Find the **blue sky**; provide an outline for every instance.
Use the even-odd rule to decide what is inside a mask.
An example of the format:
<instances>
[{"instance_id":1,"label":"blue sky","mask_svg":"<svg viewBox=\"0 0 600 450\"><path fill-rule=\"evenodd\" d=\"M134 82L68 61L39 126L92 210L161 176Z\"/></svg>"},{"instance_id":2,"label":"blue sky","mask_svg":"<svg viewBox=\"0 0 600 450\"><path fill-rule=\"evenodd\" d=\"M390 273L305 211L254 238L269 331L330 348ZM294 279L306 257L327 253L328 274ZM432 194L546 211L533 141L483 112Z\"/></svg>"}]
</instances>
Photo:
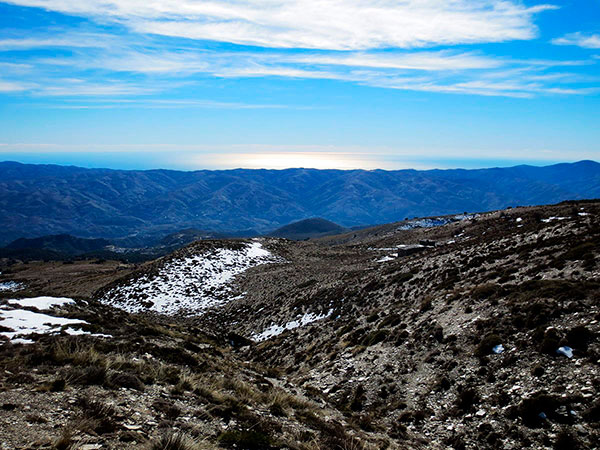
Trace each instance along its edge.
<instances>
[{"instance_id":1,"label":"blue sky","mask_svg":"<svg viewBox=\"0 0 600 450\"><path fill-rule=\"evenodd\" d=\"M253 1L147 0L16 0L0 3L0 160L120 168L173 168L184 169L250 167L385 168L480 167L600 159L600 1L541 2L508 0L257 0Z\"/></svg>"}]
</instances>

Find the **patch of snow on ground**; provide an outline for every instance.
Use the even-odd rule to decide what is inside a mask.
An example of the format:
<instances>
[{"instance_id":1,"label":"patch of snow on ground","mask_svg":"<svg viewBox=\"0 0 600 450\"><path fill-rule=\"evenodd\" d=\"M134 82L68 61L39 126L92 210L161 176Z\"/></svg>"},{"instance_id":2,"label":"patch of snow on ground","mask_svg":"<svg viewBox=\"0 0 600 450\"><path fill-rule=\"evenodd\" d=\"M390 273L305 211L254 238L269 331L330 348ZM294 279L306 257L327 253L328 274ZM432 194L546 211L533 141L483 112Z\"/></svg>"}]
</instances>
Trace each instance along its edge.
<instances>
[{"instance_id":1,"label":"patch of snow on ground","mask_svg":"<svg viewBox=\"0 0 600 450\"><path fill-rule=\"evenodd\" d=\"M426 219L416 219L408 221L404 224L399 226L397 229L402 231L411 230L417 228L431 228L445 225L450 223L467 220L472 220L478 216L474 214L461 214L450 217L424 218Z\"/></svg>"},{"instance_id":2,"label":"patch of snow on ground","mask_svg":"<svg viewBox=\"0 0 600 450\"><path fill-rule=\"evenodd\" d=\"M231 284L234 277L253 267L266 263L281 262L282 259L273 255L267 250L263 248L261 242L253 241L241 249L230 249L222 248L185 258L174 259L165 263L159 270L157 274L150 277L145 275L125 285L119 286L107 292L101 301L130 312L151 311L164 314L194 314L214 306L218 306L240 297L233 297Z\"/></svg>"},{"instance_id":3,"label":"patch of snow on ground","mask_svg":"<svg viewBox=\"0 0 600 450\"><path fill-rule=\"evenodd\" d=\"M23 285L19 283L13 281L10 281L6 282L1 282L0 285L0 292L5 291L16 291L22 289Z\"/></svg>"},{"instance_id":4,"label":"patch of snow on ground","mask_svg":"<svg viewBox=\"0 0 600 450\"><path fill-rule=\"evenodd\" d=\"M292 330L316 321L324 319L332 315L333 309L331 309L325 314L318 315L314 313L306 313L300 317L283 325L276 325L275 323L261 333L253 334L252 339L257 342L260 342L282 334L285 330Z\"/></svg>"},{"instance_id":5,"label":"patch of snow on ground","mask_svg":"<svg viewBox=\"0 0 600 450\"><path fill-rule=\"evenodd\" d=\"M559 221L569 219L569 217L561 217L553 216L546 219L542 219L542 222L547 223L548 223L552 221L558 220Z\"/></svg>"},{"instance_id":6,"label":"patch of snow on ground","mask_svg":"<svg viewBox=\"0 0 600 450\"><path fill-rule=\"evenodd\" d=\"M589 216L590 214L591 213L583 212L579 212L578 215L581 216Z\"/></svg>"},{"instance_id":7,"label":"patch of snow on ground","mask_svg":"<svg viewBox=\"0 0 600 450\"><path fill-rule=\"evenodd\" d=\"M87 322L82 320L56 317L40 313L33 312L28 310L16 309L9 310L5 309L0 309L0 325L14 331L1 331L0 334L8 338L15 343L31 343L32 341L20 338L20 336L25 336L33 333L40 334L50 334L60 332L63 327L68 327L64 330L69 334L90 334L90 333L71 328L71 326L87 324Z\"/></svg>"},{"instance_id":8,"label":"patch of snow on ground","mask_svg":"<svg viewBox=\"0 0 600 450\"><path fill-rule=\"evenodd\" d=\"M33 307L41 311L49 309L56 306L62 306L74 303L74 300L69 298L55 297L48 297L45 296L41 297L30 298L20 299L11 299L7 302L12 305L17 305L21 307Z\"/></svg>"},{"instance_id":9,"label":"patch of snow on ground","mask_svg":"<svg viewBox=\"0 0 600 450\"><path fill-rule=\"evenodd\" d=\"M381 263L385 262L392 261L397 257L397 254L393 254L390 256L385 256L377 260L376 261L376 262Z\"/></svg>"}]
</instances>

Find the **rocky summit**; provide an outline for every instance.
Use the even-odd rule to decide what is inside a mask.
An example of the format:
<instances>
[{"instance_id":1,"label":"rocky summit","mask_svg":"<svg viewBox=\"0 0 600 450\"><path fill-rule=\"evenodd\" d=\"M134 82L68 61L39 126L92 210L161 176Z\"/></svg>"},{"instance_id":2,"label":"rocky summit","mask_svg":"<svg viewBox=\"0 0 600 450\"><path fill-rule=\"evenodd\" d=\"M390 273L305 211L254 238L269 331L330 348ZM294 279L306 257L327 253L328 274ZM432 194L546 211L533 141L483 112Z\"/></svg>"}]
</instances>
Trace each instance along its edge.
<instances>
[{"instance_id":1,"label":"rocky summit","mask_svg":"<svg viewBox=\"0 0 600 450\"><path fill-rule=\"evenodd\" d=\"M274 237L198 241L156 260L138 264L89 258L69 262L1 260L0 286L0 448L109 449L421 449L560 449L597 448L600 437L600 201L572 201L549 206L519 207L489 212L419 218L302 241Z\"/></svg>"}]
</instances>

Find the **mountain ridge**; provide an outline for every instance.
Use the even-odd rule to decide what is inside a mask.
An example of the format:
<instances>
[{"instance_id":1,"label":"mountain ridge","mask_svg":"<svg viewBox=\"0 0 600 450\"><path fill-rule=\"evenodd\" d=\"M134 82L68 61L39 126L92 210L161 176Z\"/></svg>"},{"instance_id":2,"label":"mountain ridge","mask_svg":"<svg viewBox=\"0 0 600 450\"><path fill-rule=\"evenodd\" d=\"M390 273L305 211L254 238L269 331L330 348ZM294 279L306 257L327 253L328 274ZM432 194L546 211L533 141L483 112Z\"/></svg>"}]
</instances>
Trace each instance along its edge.
<instances>
[{"instance_id":1,"label":"mountain ridge","mask_svg":"<svg viewBox=\"0 0 600 450\"><path fill-rule=\"evenodd\" d=\"M454 169L419 171L411 169L391 171L292 169L274 170L260 169L202 170L186 172L162 169L145 170L87 169L74 166L34 165L0 161L0 246L21 237L31 238L45 235L66 233L84 237L120 238L133 235L155 238L187 228L229 233L251 229L263 234L304 217L321 217L347 227L398 221L407 217L451 214L467 211L490 211L510 206L556 203L564 200L600 197L600 165L592 160L543 167L525 166L473 170Z\"/></svg>"}]
</instances>

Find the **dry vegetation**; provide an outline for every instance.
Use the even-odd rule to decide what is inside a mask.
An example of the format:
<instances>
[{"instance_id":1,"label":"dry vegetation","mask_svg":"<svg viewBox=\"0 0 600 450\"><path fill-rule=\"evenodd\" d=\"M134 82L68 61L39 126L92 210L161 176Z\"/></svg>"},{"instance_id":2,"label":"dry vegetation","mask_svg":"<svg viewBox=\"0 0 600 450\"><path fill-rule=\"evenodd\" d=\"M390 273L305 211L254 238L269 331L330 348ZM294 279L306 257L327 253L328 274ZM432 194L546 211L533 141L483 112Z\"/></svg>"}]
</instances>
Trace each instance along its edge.
<instances>
[{"instance_id":1,"label":"dry vegetation","mask_svg":"<svg viewBox=\"0 0 600 450\"><path fill-rule=\"evenodd\" d=\"M87 292L128 279L151 270L151 264L134 273L129 266L120 281L109 261L105 274L81 271L78 289L60 293L90 300L67 308L67 314L88 320L90 331L111 334L111 339L64 335L38 337L34 345L0 345L0 440L6 447L192 449L217 448L259 449L482 448L594 448L600 437L600 257L600 203L581 202L534 208L514 208L435 228L401 230L394 224L309 242L280 241L273 250L289 262L253 268L237 281L245 296L205 315L186 319L128 314L97 303ZM248 339L274 324L284 325L307 313L328 314L327 318L288 331L258 344ZM56 294L66 280L43 275L47 291L40 282L32 292ZM397 246L428 242L420 251L378 262L384 256L400 252ZM23 280L28 270L16 263L2 279ZM571 360L555 352L563 345L574 349ZM39 263L38 273L55 273L56 265ZM492 350L502 344L501 354Z\"/></svg>"}]
</instances>

